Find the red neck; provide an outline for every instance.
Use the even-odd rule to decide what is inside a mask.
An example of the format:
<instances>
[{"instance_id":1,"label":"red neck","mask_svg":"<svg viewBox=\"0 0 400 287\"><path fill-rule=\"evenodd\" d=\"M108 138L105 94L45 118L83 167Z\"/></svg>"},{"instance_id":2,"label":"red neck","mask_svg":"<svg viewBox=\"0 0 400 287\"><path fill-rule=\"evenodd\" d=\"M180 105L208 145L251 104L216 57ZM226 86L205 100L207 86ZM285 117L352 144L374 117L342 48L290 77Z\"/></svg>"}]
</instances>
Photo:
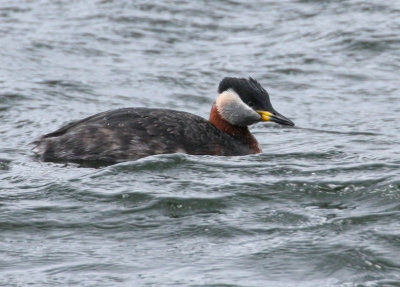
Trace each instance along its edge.
<instances>
[{"instance_id":1,"label":"red neck","mask_svg":"<svg viewBox=\"0 0 400 287\"><path fill-rule=\"evenodd\" d=\"M261 150L257 141L253 135L250 132L247 126L242 127L242 126L233 125L228 122L221 117L218 111L215 103L214 103L211 110L210 115L209 121L220 130L233 136L240 139L243 143L248 144L250 149L256 153L260 153Z\"/></svg>"}]
</instances>

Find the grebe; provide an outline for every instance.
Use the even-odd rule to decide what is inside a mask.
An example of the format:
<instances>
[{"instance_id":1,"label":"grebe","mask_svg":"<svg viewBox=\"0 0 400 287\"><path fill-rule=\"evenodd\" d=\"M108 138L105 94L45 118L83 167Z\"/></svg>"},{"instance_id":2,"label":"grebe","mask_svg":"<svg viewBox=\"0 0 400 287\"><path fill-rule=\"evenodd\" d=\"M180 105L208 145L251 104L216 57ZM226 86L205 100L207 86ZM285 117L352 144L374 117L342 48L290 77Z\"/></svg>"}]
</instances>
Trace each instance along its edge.
<instances>
[{"instance_id":1,"label":"grebe","mask_svg":"<svg viewBox=\"0 0 400 287\"><path fill-rule=\"evenodd\" d=\"M261 121L272 121L283 125L294 126L293 122L274 110L270 102L269 94L256 80L252 79L226 77L219 84L218 95L211 109L209 121L190 113L166 109L138 108L125 108L108 111L93 115L84 119L70 123L53 132L43 135L33 143L35 152L43 161L95 161L116 162L132 160L152 155L181 152L196 155L217 155L230 156L260 153L261 149L255 138L250 132L247 126Z\"/></svg>"}]
</instances>

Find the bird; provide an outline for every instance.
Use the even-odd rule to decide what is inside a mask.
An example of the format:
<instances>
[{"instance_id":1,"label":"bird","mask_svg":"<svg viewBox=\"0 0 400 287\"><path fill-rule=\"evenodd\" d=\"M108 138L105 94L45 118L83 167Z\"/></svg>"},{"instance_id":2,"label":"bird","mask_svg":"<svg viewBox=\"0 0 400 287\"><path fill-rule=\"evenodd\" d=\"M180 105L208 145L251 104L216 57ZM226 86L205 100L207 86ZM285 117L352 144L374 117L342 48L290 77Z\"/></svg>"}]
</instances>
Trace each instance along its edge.
<instances>
[{"instance_id":1,"label":"bird","mask_svg":"<svg viewBox=\"0 0 400 287\"><path fill-rule=\"evenodd\" d=\"M115 163L134 160L153 155L160 154L183 153L194 155L238 156L258 153L262 152L260 145L254 136L249 130L248 126L263 121L276 123L288 126L294 126L293 122L279 113L272 107L268 92L253 78L224 77L218 85L218 94L211 108L209 120L187 112L168 109L143 107L121 108L103 112L69 123L54 131L46 134L33 141L34 147L32 151L43 161L84 162L104 162Z\"/></svg>"}]
</instances>

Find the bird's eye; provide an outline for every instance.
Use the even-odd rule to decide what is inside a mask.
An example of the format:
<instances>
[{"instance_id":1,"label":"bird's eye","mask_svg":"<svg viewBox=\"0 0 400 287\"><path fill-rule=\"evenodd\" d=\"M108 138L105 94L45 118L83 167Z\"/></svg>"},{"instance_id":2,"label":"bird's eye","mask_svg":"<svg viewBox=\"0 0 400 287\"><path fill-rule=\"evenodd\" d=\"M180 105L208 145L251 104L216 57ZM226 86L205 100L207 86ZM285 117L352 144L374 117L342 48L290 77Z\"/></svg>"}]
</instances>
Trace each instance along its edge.
<instances>
[{"instance_id":1,"label":"bird's eye","mask_svg":"<svg viewBox=\"0 0 400 287\"><path fill-rule=\"evenodd\" d=\"M254 103L250 101L249 103L248 101L248 106L253 107L254 107Z\"/></svg>"}]
</instances>

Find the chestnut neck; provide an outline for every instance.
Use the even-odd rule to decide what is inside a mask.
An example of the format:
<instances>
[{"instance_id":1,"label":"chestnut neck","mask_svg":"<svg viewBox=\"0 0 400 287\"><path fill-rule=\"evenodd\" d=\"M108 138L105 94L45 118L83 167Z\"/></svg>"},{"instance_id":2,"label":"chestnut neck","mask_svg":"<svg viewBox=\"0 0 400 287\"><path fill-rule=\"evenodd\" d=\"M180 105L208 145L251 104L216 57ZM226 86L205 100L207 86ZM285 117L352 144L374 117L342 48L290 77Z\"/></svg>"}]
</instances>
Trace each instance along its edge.
<instances>
[{"instance_id":1,"label":"chestnut neck","mask_svg":"<svg viewBox=\"0 0 400 287\"><path fill-rule=\"evenodd\" d=\"M256 153L262 152L256 139L250 132L247 126L243 126L233 125L223 119L219 113L215 103L214 103L211 110L209 120L213 125L222 131L238 139L249 146L250 150Z\"/></svg>"}]
</instances>

